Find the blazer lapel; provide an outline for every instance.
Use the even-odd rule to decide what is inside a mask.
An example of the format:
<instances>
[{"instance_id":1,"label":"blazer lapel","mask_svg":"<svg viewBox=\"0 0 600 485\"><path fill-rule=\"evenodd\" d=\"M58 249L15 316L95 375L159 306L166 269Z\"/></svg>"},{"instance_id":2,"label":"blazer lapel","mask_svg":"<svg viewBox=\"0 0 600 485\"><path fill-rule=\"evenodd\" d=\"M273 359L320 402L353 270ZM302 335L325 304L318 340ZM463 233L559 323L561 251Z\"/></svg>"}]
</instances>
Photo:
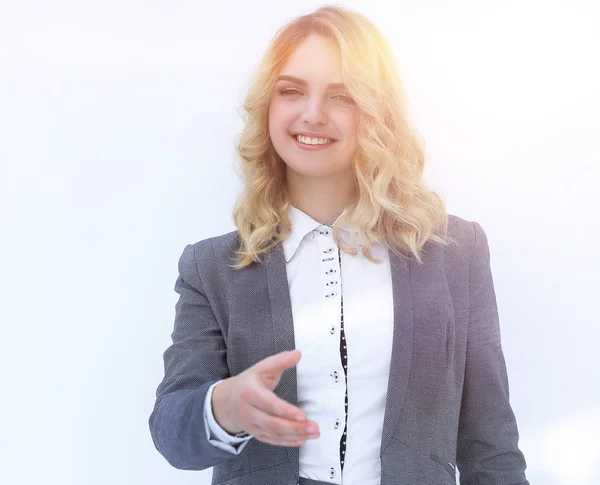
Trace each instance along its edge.
<instances>
[{"instance_id":1,"label":"blazer lapel","mask_svg":"<svg viewBox=\"0 0 600 485\"><path fill-rule=\"evenodd\" d=\"M285 257L282 244L279 244L266 255L264 262L266 270L267 283L271 308L272 322L276 354L295 349L295 343L292 312L289 288L287 278ZM296 406L298 405L297 388L297 379L296 366L282 372L280 382L273 391L279 398ZM299 475L299 447L286 447L290 462L296 467L295 472Z\"/></svg>"},{"instance_id":2,"label":"blazer lapel","mask_svg":"<svg viewBox=\"0 0 600 485\"><path fill-rule=\"evenodd\" d=\"M413 354L414 318L411 284L411 268L414 264L411 258L404 259L390 250L389 253L392 284L394 319L393 341L385 411L380 452L381 458L398 423L408 387Z\"/></svg>"}]
</instances>

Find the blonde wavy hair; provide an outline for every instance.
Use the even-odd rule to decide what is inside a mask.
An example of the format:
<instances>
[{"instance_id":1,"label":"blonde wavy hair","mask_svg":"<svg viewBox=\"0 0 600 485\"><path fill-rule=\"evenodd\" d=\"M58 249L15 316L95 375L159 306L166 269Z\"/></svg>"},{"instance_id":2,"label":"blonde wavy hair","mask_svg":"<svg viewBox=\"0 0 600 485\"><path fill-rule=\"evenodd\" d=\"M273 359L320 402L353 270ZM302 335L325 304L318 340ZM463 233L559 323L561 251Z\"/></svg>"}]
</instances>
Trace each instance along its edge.
<instances>
[{"instance_id":1,"label":"blonde wavy hair","mask_svg":"<svg viewBox=\"0 0 600 485\"><path fill-rule=\"evenodd\" d=\"M324 6L309 14L294 18L279 29L267 50L251 83L242 107L245 127L235 143L241 162L242 191L233 208L233 219L238 229L240 244L236 251L237 263L231 268L240 269L260 260L261 254L267 253L290 235L291 227L287 212L290 205L286 180L286 166L271 144L268 126L269 105L275 82L291 53L311 33L334 39L339 49L343 81L358 108L358 148L354 164L355 179L358 197L333 227L333 238L342 251L352 255L358 254L357 245L346 245L340 237L341 226L348 223L358 229L363 253L371 262L379 262L369 253L373 243L380 242L401 256L404 251L412 253L421 264L420 252L428 240L447 245L448 216L444 202L438 194L426 188L422 179L424 164L424 147L407 119L405 102L393 53L385 38L370 20L362 14L337 6ZM439 227L443 230L442 236L435 233Z\"/></svg>"}]
</instances>

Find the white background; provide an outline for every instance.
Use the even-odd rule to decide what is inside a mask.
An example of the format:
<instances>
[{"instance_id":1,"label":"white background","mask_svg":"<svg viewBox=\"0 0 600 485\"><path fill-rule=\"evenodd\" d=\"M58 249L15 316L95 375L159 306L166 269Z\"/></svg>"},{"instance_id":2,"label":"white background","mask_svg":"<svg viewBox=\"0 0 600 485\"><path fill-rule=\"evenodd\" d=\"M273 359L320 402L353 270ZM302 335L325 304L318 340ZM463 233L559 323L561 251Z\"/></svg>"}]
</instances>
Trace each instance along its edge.
<instances>
[{"instance_id":1,"label":"white background","mask_svg":"<svg viewBox=\"0 0 600 485\"><path fill-rule=\"evenodd\" d=\"M211 470L196 472L173 469L153 446L147 423L163 371L162 354L171 341L178 259L186 244L234 230L230 212L240 184L235 171L234 138L243 126L237 113L251 74L275 31L293 16L312 12L320 3L296 0L214 1L2 1L0 5L0 267L1 381L0 484L122 485L210 484ZM338 2L363 12L381 28L396 53L414 124L426 140L426 181L445 198L450 213L481 223L488 237L513 407L532 485L590 485L600 483L600 366L598 362L600 267L600 147L599 5L597 1L370 1Z\"/></svg>"}]
</instances>

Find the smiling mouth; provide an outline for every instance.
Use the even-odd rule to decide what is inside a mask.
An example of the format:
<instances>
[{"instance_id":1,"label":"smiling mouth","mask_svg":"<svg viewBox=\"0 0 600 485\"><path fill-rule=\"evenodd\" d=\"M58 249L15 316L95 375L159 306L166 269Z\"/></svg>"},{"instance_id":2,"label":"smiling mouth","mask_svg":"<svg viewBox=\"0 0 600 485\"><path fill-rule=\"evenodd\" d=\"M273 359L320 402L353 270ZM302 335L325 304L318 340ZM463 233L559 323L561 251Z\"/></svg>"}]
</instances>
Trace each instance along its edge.
<instances>
[{"instance_id":1,"label":"smiling mouth","mask_svg":"<svg viewBox=\"0 0 600 485\"><path fill-rule=\"evenodd\" d=\"M291 136L295 145L297 149L304 152L319 151L326 151L328 150L337 143L337 140L333 140L326 143L304 143L298 140L297 136Z\"/></svg>"},{"instance_id":2,"label":"smiling mouth","mask_svg":"<svg viewBox=\"0 0 600 485\"><path fill-rule=\"evenodd\" d=\"M324 137L310 137L302 135L296 135L290 135L296 142L304 146L313 147L327 146L332 144L338 140L330 138Z\"/></svg>"}]
</instances>

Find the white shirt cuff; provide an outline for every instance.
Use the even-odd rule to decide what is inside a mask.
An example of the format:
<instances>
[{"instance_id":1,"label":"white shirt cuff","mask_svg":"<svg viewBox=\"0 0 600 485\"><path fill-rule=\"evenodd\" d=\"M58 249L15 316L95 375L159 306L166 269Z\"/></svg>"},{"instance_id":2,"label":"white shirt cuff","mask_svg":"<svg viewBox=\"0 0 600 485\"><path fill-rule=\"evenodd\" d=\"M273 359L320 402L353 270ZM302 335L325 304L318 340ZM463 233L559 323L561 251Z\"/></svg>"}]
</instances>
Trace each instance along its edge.
<instances>
[{"instance_id":1,"label":"white shirt cuff","mask_svg":"<svg viewBox=\"0 0 600 485\"><path fill-rule=\"evenodd\" d=\"M209 442L214 446L222 450L235 454L239 454L245 447L253 435L245 437L237 437L230 434L218 424L214 416L212 408L212 395L214 388L221 380L210 386L206 395L204 410L206 436Z\"/></svg>"}]
</instances>

